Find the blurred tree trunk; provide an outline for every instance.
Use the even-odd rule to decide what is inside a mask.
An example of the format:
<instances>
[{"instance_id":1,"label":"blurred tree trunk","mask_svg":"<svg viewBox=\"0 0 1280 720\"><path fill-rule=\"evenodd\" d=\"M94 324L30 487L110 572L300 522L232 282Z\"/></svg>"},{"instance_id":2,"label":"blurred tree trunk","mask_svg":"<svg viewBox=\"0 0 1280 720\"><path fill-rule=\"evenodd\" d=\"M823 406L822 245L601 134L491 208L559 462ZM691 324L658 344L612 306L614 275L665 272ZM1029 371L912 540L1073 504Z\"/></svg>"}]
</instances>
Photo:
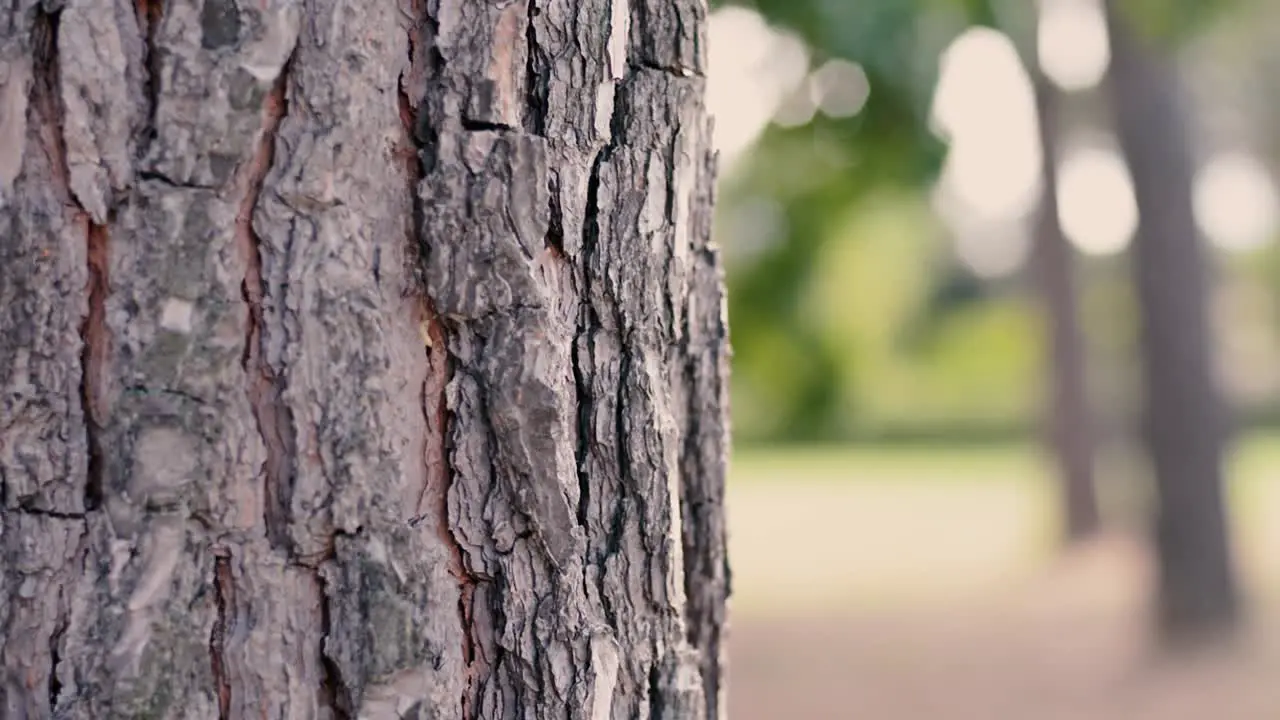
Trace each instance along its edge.
<instances>
[{"instance_id":1,"label":"blurred tree trunk","mask_svg":"<svg viewBox=\"0 0 1280 720\"><path fill-rule=\"evenodd\" d=\"M1057 201L1057 169L1061 94L1032 62L1032 72L1042 154L1042 196L1036 219L1031 261L1036 290L1043 305L1048 333L1048 361L1049 395L1047 415L1050 446L1058 465L1065 517L1065 534L1068 542L1076 542L1095 535L1101 527L1094 472L1096 454L1086 369L1086 347L1080 324L1074 252L1060 225Z\"/></svg>"},{"instance_id":2,"label":"blurred tree trunk","mask_svg":"<svg viewBox=\"0 0 1280 720\"><path fill-rule=\"evenodd\" d=\"M1157 490L1156 542L1159 566L1159 622L1164 639L1172 643L1223 636L1237 623L1240 601L1230 553L1224 504L1223 457L1228 431L1225 405L1214 380L1207 313L1209 270L1192 212L1193 163L1189 152L1185 113L1179 80L1172 62L1144 44L1112 1L1108 6L1112 61L1109 82L1119 141L1131 170L1141 218L1132 261L1141 320L1140 340L1145 390L1145 435L1154 470Z\"/></svg>"},{"instance_id":3,"label":"blurred tree trunk","mask_svg":"<svg viewBox=\"0 0 1280 720\"><path fill-rule=\"evenodd\" d=\"M372 3L202 0L15 1L0 11L0 617L0 716L7 718L491 718L720 717L726 588L723 501L726 443L726 336L720 258L709 242L714 168L703 98L705 4L700 0Z\"/></svg>"}]
</instances>

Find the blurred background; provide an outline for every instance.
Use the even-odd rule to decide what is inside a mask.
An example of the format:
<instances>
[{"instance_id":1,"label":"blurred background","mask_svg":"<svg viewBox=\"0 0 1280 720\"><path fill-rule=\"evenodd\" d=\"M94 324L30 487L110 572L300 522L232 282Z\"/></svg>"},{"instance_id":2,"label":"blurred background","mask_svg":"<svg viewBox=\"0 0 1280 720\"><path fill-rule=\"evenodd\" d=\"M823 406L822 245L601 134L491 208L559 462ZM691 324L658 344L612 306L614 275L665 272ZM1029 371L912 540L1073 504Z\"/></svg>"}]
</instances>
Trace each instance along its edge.
<instances>
[{"instance_id":1,"label":"blurred background","mask_svg":"<svg viewBox=\"0 0 1280 720\"><path fill-rule=\"evenodd\" d=\"M732 333L734 454L728 491L733 588L729 707L735 720L782 717L958 720L1280 718L1280 465L1280 2L1263 0L726 0L711 3L709 93L721 165L716 234L726 258Z\"/></svg>"}]
</instances>

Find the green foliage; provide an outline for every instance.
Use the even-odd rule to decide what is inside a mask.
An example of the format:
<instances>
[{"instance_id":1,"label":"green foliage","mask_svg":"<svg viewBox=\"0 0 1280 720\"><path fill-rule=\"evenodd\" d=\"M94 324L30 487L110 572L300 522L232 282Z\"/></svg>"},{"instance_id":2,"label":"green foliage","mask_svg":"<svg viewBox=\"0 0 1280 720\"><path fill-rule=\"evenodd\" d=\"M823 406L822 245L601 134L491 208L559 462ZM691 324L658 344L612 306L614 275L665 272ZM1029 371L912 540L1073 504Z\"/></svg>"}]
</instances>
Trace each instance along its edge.
<instances>
[{"instance_id":1,"label":"green foliage","mask_svg":"<svg viewBox=\"0 0 1280 720\"><path fill-rule=\"evenodd\" d=\"M730 254L730 305L735 351L735 426L741 436L799 440L845 435L856 425L862 385L876 380L859 369L871 346L894 344L892 319L919 312L912 304L928 294L929 276L920 272L937 243L919 241L937 234L917 192L936 177L946 150L927 122L940 52L986 6L985 0L744 0L735 4L756 8L772 23L795 31L811 48L816 66L833 57L860 63L867 75L871 93L862 111L851 119L820 116L801 128L770 127L722 194L722 209L765 197L781 206L783 236L750 257L734 257L733 237L724 239ZM863 251L899 253L896 275L887 272L893 257L856 258ZM850 226L849 217L869 213L870 221ZM840 314L846 308L868 325L864 327ZM895 312L881 311L896 302L903 305ZM815 302L816 295L845 294Z\"/></svg>"},{"instance_id":2,"label":"green foliage","mask_svg":"<svg viewBox=\"0 0 1280 720\"><path fill-rule=\"evenodd\" d=\"M772 23L796 32L814 52L818 63L830 58L841 58L861 64L869 80L871 95L864 110L853 119L828 125L847 125L842 129L861 157L875 156L878 161L862 167L859 172L885 171L889 182L906 179L917 184L934 176L945 151L926 123L937 71L937 57L949 42L967 26L988 17L987 0L742 0L715 4L751 7Z\"/></svg>"},{"instance_id":3,"label":"green foliage","mask_svg":"<svg viewBox=\"0 0 1280 720\"><path fill-rule=\"evenodd\" d=\"M802 127L770 127L722 186L720 212L730 216L746 205L763 204L776 209L777 228L759 247L748 248L725 236L734 348L734 425L741 439L795 441L921 433L923 428L1030 428L1038 407L1043 335L1034 306L1020 296L976 279L957 266L924 196L947 150L927 123L941 52L961 31L976 24L999 27L1011 35L1024 55L1030 53L1035 17L1033 0L713 0L713 5L736 5L756 9L772 24L793 31L809 46L815 68L833 57L860 63L871 91L862 112L851 118L816 117ZM1137 32L1165 46L1180 45L1229 7L1275 0L1113 0ZM1125 283L1100 272L1084 290L1084 321L1102 340L1104 354L1127 355L1133 318ZM1265 270L1280 278L1276 260Z\"/></svg>"},{"instance_id":4,"label":"green foliage","mask_svg":"<svg viewBox=\"0 0 1280 720\"><path fill-rule=\"evenodd\" d=\"M1223 12L1249 0L1115 0L1117 10L1128 23L1143 37L1161 47L1169 48L1178 47L1206 26L1221 17Z\"/></svg>"}]
</instances>

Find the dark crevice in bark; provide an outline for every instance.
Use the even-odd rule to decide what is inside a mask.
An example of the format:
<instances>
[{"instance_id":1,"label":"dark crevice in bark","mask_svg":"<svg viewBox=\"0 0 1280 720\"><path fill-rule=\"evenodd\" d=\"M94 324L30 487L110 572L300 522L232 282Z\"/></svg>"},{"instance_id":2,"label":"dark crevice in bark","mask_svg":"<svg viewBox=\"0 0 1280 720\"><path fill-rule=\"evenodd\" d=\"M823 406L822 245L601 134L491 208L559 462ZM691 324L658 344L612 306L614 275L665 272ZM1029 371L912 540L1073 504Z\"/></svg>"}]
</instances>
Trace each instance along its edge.
<instances>
[{"instance_id":1,"label":"dark crevice in bark","mask_svg":"<svg viewBox=\"0 0 1280 720\"><path fill-rule=\"evenodd\" d=\"M60 661L60 656L57 645L61 635L64 630L59 629L50 639L50 662L48 688L48 693L49 705L51 709L56 709L58 700L62 685L57 675L57 668Z\"/></svg>"},{"instance_id":2,"label":"dark crevice in bark","mask_svg":"<svg viewBox=\"0 0 1280 720\"><path fill-rule=\"evenodd\" d=\"M583 528L585 535L589 536L588 515L591 499L588 464L589 453L592 436L591 427L593 411L592 392L589 380L582 365L584 358L590 366L594 365L594 354L591 335L597 324L589 301L590 285L589 274L580 270L577 280L579 295L579 310L570 357L575 389L575 406L577 410L577 432L575 450L575 465L579 486L579 499L576 515L579 526ZM550 219L546 244L560 257L564 257L563 209L559 195L559 174L553 171L549 176L548 183ZM593 185L589 190L588 207L593 207L597 189ZM583 258L588 257L584 237ZM593 170L592 181L597 181Z\"/></svg>"},{"instance_id":3,"label":"dark crevice in bark","mask_svg":"<svg viewBox=\"0 0 1280 720\"><path fill-rule=\"evenodd\" d=\"M564 250L563 209L560 198L559 173L553 170L548 173L548 187L549 223L546 238L546 246L554 251L559 258L563 259L565 255Z\"/></svg>"},{"instance_id":4,"label":"dark crevice in bark","mask_svg":"<svg viewBox=\"0 0 1280 720\"><path fill-rule=\"evenodd\" d=\"M633 71L642 70L649 70L658 72L675 77L680 78L702 77L703 74L691 68L664 65L645 58L640 58L627 63Z\"/></svg>"},{"instance_id":5,"label":"dark crevice in bark","mask_svg":"<svg viewBox=\"0 0 1280 720\"><path fill-rule=\"evenodd\" d=\"M139 385L131 385L123 389L123 394L136 394L141 395L158 394L171 396L198 405L208 405L209 401L196 395L181 390L169 388L151 388Z\"/></svg>"},{"instance_id":6,"label":"dark crevice in bark","mask_svg":"<svg viewBox=\"0 0 1280 720\"><path fill-rule=\"evenodd\" d=\"M422 168L423 173L431 173L435 170L438 154L438 134L434 128L427 125L422 125L422 119L427 113L419 113L419 126L415 129L414 138L416 140L417 156Z\"/></svg>"},{"instance_id":7,"label":"dark crevice in bark","mask_svg":"<svg viewBox=\"0 0 1280 720\"><path fill-rule=\"evenodd\" d=\"M676 331L680 320L677 316L675 293L669 290L662 297L664 317L666 321L666 328L670 331L665 333L666 339L665 343L668 350L674 349L681 354L676 358L684 358L688 361L690 354L687 324L684 335ZM663 260L662 278L674 277L676 257L676 245L684 241L673 233L668 233L664 245L665 256ZM676 190L673 183L668 189L669 203ZM666 217L675 218L673 209L667 213ZM689 310L687 301L683 312L687 316ZM673 155L672 168L677 166ZM672 362L678 363L678 359Z\"/></svg>"},{"instance_id":8,"label":"dark crevice in bark","mask_svg":"<svg viewBox=\"0 0 1280 720\"><path fill-rule=\"evenodd\" d=\"M253 227L253 216L264 180L272 165L277 130L282 119L287 113L287 86L292 57L285 64L271 91L264 100L261 132L255 154L240 168L237 180L241 200L235 223L237 244L245 263L245 274L241 287L247 313L242 365L246 375L246 391L266 453L263 474L264 491L263 518L268 538L274 547L288 547L288 515L295 447L292 412L283 400L284 382L264 358L262 344L264 287L262 273L261 243Z\"/></svg>"},{"instance_id":9,"label":"dark crevice in bark","mask_svg":"<svg viewBox=\"0 0 1280 720\"><path fill-rule=\"evenodd\" d=\"M139 145L140 154L144 154L157 135L157 117L160 92L160 77L161 73L160 58L155 41L163 14L165 0L135 0L135 11L144 43L144 60L146 67L145 93L147 100L147 119Z\"/></svg>"},{"instance_id":10,"label":"dark crevice in bark","mask_svg":"<svg viewBox=\"0 0 1280 720\"><path fill-rule=\"evenodd\" d=\"M633 75L629 75L615 83L613 110L610 119L610 141L601 151L597 159L597 164L593 166L593 180L598 183L599 179L596 171L599 163L609 159L615 149L626 143L626 119L630 113L630 87ZM590 216L598 210L593 204L588 206L587 212ZM595 231L598 237L599 230L596 226Z\"/></svg>"},{"instance_id":11,"label":"dark crevice in bark","mask_svg":"<svg viewBox=\"0 0 1280 720\"><path fill-rule=\"evenodd\" d=\"M626 446L625 417L627 410L625 392L630 360L627 343L626 318L614 297L611 301L614 323L613 330L618 342L619 364L613 423L616 446L614 450L617 467L618 485L613 488L611 501L600 505L601 519L608 523L603 545L592 560L599 565L595 577L602 611L608 625L616 631L619 627L619 612L606 590L605 571L608 559L622 552L627 518L636 508L628 503L628 498L634 498L628 450ZM603 326L593 299L592 272L604 267L600 244L602 239L600 196L603 169L619 148L626 144L626 119L631 112L629 90L631 78L627 77L614 84L613 110L610 120L610 139L597 153L593 160L588 180L584 217L581 265L583 282L582 301L584 307L582 324L577 329L578 337L590 337ZM593 389L584 383L578 394L579 408L585 408L589 430L594 406ZM588 473L584 469L579 480L582 487L589 487ZM602 501L611 496L607 488Z\"/></svg>"},{"instance_id":12,"label":"dark crevice in bark","mask_svg":"<svg viewBox=\"0 0 1280 720\"><path fill-rule=\"evenodd\" d=\"M320 654L322 666L322 681L321 694L331 711L334 720L351 720L354 716L354 706L349 689L342 677L340 668L334 660L326 651L326 645L331 632L331 605L329 589L322 572L316 568L313 572L319 592L321 619L321 629Z\"/></svg>"},{"instance_id":13,"label":"dark crevice in bark","mask_svg":"<svg viewBox=\"0 0 1280 720\"><path fill-rule=\"evenodd\" d=\"M593 302L592 272L598 260L601 229L600 224L599 194L602 168L612 155L613 145L606 145L595 155L588 179L580 264L581 269L580 316L574 343L585 348L594 374L594 335L601 323ZM592 426L594 419L594 390L588 377L577 364L578 359L575 353L575 372L580 431L578 464L580 492L579 522L585 527L589 518L591 496L590 487L591 469L587 465L592 439ZM605 574L605 561L620 543L622 511L621 500L615 500L610 518L609 534L604 547L590 561L598 564L595 573L596 590L607 624L612 628L617 629L617 617L606 589ZM610 124L618 125L617 93L615 89L615 112ZM615 131L611 135L615 143L621 134ZM602 501L600 509L603 518L605 507ZM595 469L599 478L600 469Z\"/></svg>"},{"instance_id":14,"label":"dark crevice in bark","mask_svg":"<svg viewBox=\"0 0 1280 720\"><path fill-rule=\"evenodd\" d=\"M33 78L32 101L41 117L43 142L53 170L55 183L64 203L73 209L74 221L85 228L88 303L79 329L82 343L80 397L84 417L87 448L87 464L83 504L88 511L99 507L102 497L102 454L98 431L104 418L100 385L106 357L108 335L105 320L105 300L108 284L108 228L93 223L70 189L65 141L62 133L65 115L59 84L60 71L57 45L60 11L38 13L33 23Z\"/></svg>"},{"instance_id":15,"label":"dark crevice in bark","mask_svg":"<svg viewBox=\"0 0 1280 720\"><path fill-rule=\"evenodd\" d=\"M229 615L233 612L235 596L234 580L231 568L229 551L219 548L215 553L215 560L213 580L216 613L210 636L210 648L211 668L218 699L219 715L220 720L227 720L230 716L231 686L227 673L227 663L225 655L225 642L230 629Z\"/></svg>"},{"instance_id":16,"label":"dark crevice in bark","mask_svg":"<svg viewBox=\"0 0 1280 720\"><path fill-rule=\"evenodd\" d=\"M592 412L591 389L588 379L583 371L581 354L585 353L590 361L593 355L590 338L591 319L585 318L579 320L579 333L571 356L572 368L575 382L578 432L575 456L579 485L579 505L577 511L578 524L586 529L591 498L588 463L589 448L592 437L591 428ZM582 315L589 315L590 311L584 304Z\"/></svg>"},{"instance_id":17,"label":"dark crevice in bark","mask_svg":"<svg viewBox=\"0 0 1280 720\"><path fill-rule=\"evenodd\" d=\"M548 64L545 52L540 47L537 42L534 20L541 12L535 0L527 0L528 6L526 29L526 46L525 105L524 128L526 132L538 136L545 136L549 88L545 74Z\"/></svg>"},{"instance_id":18,"label":"dark crevice in bark","mask_svg":"<svg viewBox=\"0 0 1280 720\"><path fill-rule=\"evenodd\" d=\"M661 720L662 716L661 688L660 677L660 662L656 661L650 667L648 675L648 696L649 700L648 707L648 720ZM708 716L708 720L711 720L711 716Z\"/></svg>"},{"instance_id":19,"label":"dark crevice in bark","mask_svg":"<svg viewBox=\"0 0 1280 720\"><path fill-rule=\"evenodd\" d=\"M474 132L492 131L493 132L510 132L516 129L506 124L501 123L471 119L464 116L459 118L460 124L463 130Z\"/></svg>"},{"instance_id":20,"label":"dark crevice in bark","mask_svg":"<svg viewBox=\"0 0 1280 720\"><path fill-rule=\"evenodd\" d=\"M105 302L108 289L108 236L106 227L89 223L87 240L88 248L87 258L89 281L88 311L81 326L82 348L81 396L84 405L88 463L84 503L86 510L93 510L100 506L103 499L103 452L101 444L100 429L105 419L101 384L105 369L108 337L105 313Z\"/></svg>"},{"instance_id":21,"label":"dark crevice in bark","mask_svg":"<svg viewBox=\"0 0 1280 720\"><path fill-rule=\"evenodd\" d=\"M598 576L600 598L605 617L610 627L617 631L619 626L617 614L609 595L605 590L605 582L604 573L606 562L609 558L621 551L627 513L624 502L619 500L613 504L609 527L604 549L599 559L600 565Z\"/></svg>"},{"instance_id":22,"label":"dark crevice in bark","mask_svg":"<svg viewBox=\"0 0 1280 720\"><path fill-rule=\"evenodd\" d=\"M416 38L410 33L410 65L413 73L423 75L418 79L423 85L414 85L414 92L422 92L428 84L442 76L446 63L445 58L435 44L439 29L437 20L420 7L422 0L414 0L414 11L421 37ZM429 93L417 99L412 116L411 136L417 149L423 173L428 174L435 170L438 152L439 134L434 121L441 110L431 102L440 103L439 93Z\"/></svg>"},{"instance_id":23,"label":"dark crevice in bark","mask_svg":"<svg viewBox=\"0 0 1280 720\"><path fill-rule=\"evenodd\" d=\"M477 642L473 633L473 606L478 579L467 568L463 549L454 532L449 513L449 497L454 481L448 457L449 416L446 393L452 370L445 324L437 313L422 275L426 250L425 210L420 188L424 175L434 164L434 140L436 135L427 118L428 113L408 93L406 77L402 75L399 83L398 108L403 130L401 156L405 163L406 186L411 216L407 256L416 262L414 275L421 298L419 309L427 372L423 382L421 402L426 437L423 444L424 484L414 515L415 519L433 516L438 538L447 554L449 572L458 585L458 620L462 637L462 654L467 680L459 700L462 719L475 718L473 681L477 662ZM425 39L417 36L419 28L434 35L435 25L418 2L413 2L412 26L408 34L409 72L436 72L443 64L443 58L433 45L427 52L425 68L420 66Z\"/></svg>"},{"instance_id":24,"label":"dark crevice in bark","mask_svg":"<svg viewBox=\"0 0 1280 720\"><path fill-rule=\"evenodd\" d=\"M632 70L637 66L653 60L641 56L648 51L647 45L643 42L645 35L650 27L649 10L646 0L628 0L629 4L628 8L631 16L629 21L628 36L626 40L627 51L626 55L628 69ZM638 37L642 41L638 43L632 40Z\"/></svg>"},{"instance_id":25,"label":"dark crevice in bark","mask_svg":"<svg viewBox=\"0 0 1280 720\"><path fill-rule=\"evenodd\" d=\"M137 174L138 179L144 181L150 181L160 183L175 189L193 189L216 190L216 186L197 183L186 182L182 182L175 180L160 172L152 170L139 170Z\"/></svg>"},{"instance_id":26,"label":"dark crevice in bark","mask_svg":"<svg viewBox=\"0 0 1280 720\"><path fill-rule=\"evenodd\" d=\"M625 395L630 372L632 360L627 343L625 334L619 341L619 364L615 410L615 430L617 461L621 485L620 492L624 496L634 489L634 481L630 464L631 459L626 440L628 436L626 425L628 406Z\"/></svg>"},{"instance_id":27,"label":"dark crevice in bark","mask_svg":"<svg viewBox=\"0 0 1280 720\"><path fill-rule=\"evenodd\" d=\"M35 507L30 504L33 500L24 500L15 508L9 508L10 511L15 510L20 513L32 516L45 517L64 520L83 520L87 517L87 513L71 513Z\"/></svg>"},{"instance_id":28,"label":"dark crevice in bark","mask_svg":"<svg viewBox=\"0 0 1280 720\"><path fill-rule=\"evenodd\" d=\"M48 684L49 707L56 712L58 699L62 689L62 683L58 676L57 670L61 660L61 653L59 645L68 628L68 623L63 621L55 628L49 639L50 657L50 664Z\"/></svg>"}]
</instances>

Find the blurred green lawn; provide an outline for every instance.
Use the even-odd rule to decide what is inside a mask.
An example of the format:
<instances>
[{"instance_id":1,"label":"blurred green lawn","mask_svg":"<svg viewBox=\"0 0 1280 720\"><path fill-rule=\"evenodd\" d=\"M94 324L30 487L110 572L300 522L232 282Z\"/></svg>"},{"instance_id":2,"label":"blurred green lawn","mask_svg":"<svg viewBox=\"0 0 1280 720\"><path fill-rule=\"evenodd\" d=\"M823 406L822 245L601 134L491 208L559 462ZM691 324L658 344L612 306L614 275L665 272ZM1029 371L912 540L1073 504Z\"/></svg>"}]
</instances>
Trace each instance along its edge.
<instances>
[{"instance_id":1,"label":"blurred green lawn","mask_svg":"<svg viewBox=\"0 0 1280 720\"><path fill-rule=\"evenodd\" d=\"M1023 445L968 447L839 447L746 448L736 452L731 465L728 504L735 612L775 614L822 610L854 610L961 602L1010 589L1032 577L1056 556L1058 529L1057 495L1049 465L1035 446ZM1280 435L1243 438L1230 458L1229 500L1238 559L1252 590L1270 595L1280 590L1280 563L1267 562L1280 556ZM1100 462L1101 492L1123 507L1134 498L1119 487L1126 472L1123 460Z\"/></svg>"}]
</instances>

